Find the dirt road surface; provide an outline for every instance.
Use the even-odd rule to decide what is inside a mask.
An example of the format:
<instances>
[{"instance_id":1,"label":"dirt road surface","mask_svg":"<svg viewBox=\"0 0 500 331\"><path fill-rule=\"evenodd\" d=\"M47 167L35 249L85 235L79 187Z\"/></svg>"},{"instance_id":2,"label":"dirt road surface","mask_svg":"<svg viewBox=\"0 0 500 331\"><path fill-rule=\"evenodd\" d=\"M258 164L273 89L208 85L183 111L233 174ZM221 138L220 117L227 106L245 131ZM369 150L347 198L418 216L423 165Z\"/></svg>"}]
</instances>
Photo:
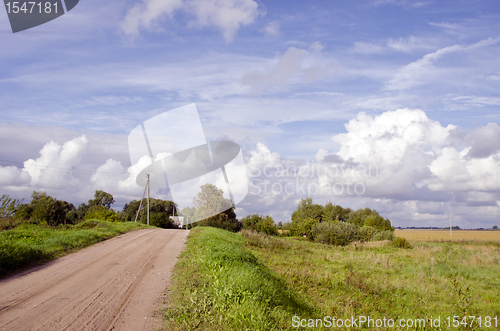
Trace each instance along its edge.
<instances>
[{"instance_id":1,"label":"dirt road surface","mask_svg":"<svg viewBox=\"0 0 500 331\"><path fill-rule=\"evenodd\" d=\"M119 236L38 267L0 281L0 330L125 330L129 331L154 330L161 325L161 318L157 312L163 300L165 288L169 285L171 273L189 232L184 230L144 229L132 232Z\"/></svg>"}]
</instances>

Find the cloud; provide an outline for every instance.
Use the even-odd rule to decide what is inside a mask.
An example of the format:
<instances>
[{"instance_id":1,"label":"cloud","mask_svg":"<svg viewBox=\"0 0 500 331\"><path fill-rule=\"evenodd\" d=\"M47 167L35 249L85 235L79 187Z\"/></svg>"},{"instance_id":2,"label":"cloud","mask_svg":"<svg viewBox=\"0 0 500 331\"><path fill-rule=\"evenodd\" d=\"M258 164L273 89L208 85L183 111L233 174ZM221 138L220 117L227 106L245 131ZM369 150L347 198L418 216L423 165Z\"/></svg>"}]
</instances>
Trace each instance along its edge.
<instances>
[{"instance_id":1,"label":"cloud","mask_svg":"<svg viewBox=\"0 0 500 331\"><path fill-rule=\"evenodd\" d=\"M193 17L190 26L203 27L214 27L220 30L223 35L224 39L228 42L232 40L237 32L242 26L246 26L254 22L259 14L259 8L258 3L252 0L144 0L144 2L138 4L129 10L121 26L123 33L133 38L138 36L143 29L150 30L158 27L160 21L166 18L170 18L179 10L186 12Z\"/></svg>"},{"instance_id":2,"label":"cloud","mask_svg":"<svg viewBox=\"0 0 500 331\"><path fill-rule=\"evenodd\" d=\"M62 188L62 187L78 185L78 180L72 176L71 170L81 162L81 155L83 151L87 146L88 140L84 135L67 142L62 146L52 141L46 144L40 152L40 157L36 159L30 159L24 162L24 171L28 172L31 178L30 183L33 186L41 186L51 188Z\"/></svg>"},{"instance_id":3,"label":"cloud","mask_svg":"<svg viewBox=\"0 0 500 331\"><path fill-rule=\"evenodd\" d=\"M366 54L379 54L384 52L384 47L382 46L367 42L355 42L354 45L353 51L357 53Z\"/></svg>"},{"instance_id":4,"label":"cloud","mask_svg":"<svg viewBox=\"0 0 500 331\"><path fill-rule=\"evenodd\" d=\"M323 56L321 53L323 47L320 42L315 42L310 46L309 50L292 47L288 48L282 56L274 61L274 65L267 69L259 72L248 73L243 76L241 80L244 85L249 85L254 92L261 91L266 88L274 88L277 86L283 88L290 84L304 83L309 83L332 74L337 67L335 62Z\"/></svg>"},{"instance_id":5,"label":"cloud","mask_svg":"<svg viewBox=\"0 0 500 331\"><path fill-rule=\"evenodd\" d=\"M280 26L278 22L273 21L268 24L262 29L261 30L264 34L272 36L276 36L280 34Z\"/></svg>"},{"instance_id":6,"label":"cloud","mask_svg":"<svg viewBox=\"0 0 500 331\"><path fill-rule=\"evenodd\" d=\"M187 2L190 12L195 16L194 25L203 27L208 26L213 26L219 29L227 42L231 41L239 28L250 24L256 19L259 13L257 1L249 0L192 0Z\"/></svg>"},{"instance_id":7,"label":"cloud","mask_svg":"<svg viewBox=\"0 0 500 331\"><path fill-rule=\"evenodd\" d=\"M427 54L422 58L403 67L399 71L386 85L386 90L406 90L418 85L424 84L427 80L426 79L433 71L435 62L445 55L456 52L463 48L459 45L455 45L440 49L435 52Z\"/></svg>"},{"instance_id":8,"label":"cloud","mask_svg":"<svg viewBox=\"0 0 500 331\"><path fill-rule=\"evenodd\" d=\"M432 53L427 54L420 59L400 68L397 74L386 84L385 89L388 90L405 90L428 83L431 79L436 77L436 72L438 71L435 65L440 59L449 54L470 51L489 46L494 45L500 42L500 38L488 38L468 46L456 45L442 48Z\"/></svg>"},{"instance_id":9,"label":"cloud","mask_svg":"<svg viewBox=\"0 0 500 331\"><path fill-rule=\"evenodd\" d=\"M130 200L140 194L141 188L134 182L138 172L135 165L128 168L122 166L120 161L109 159L103 164L99 165L100 157L93 157L92 154L107 154L108 147L117 148L116 144L110 146L111 140L101 136L98 140L102 145L94 146L94 140L83 135L60 144L54 141L47 142L40 150L38 158L30 158L22 163L22 167L12 166L0 166L0 189L5 192L9 192L26 197L33 191L41 190L53 195L57 198L77 203L85 201L91 196L95 190L104 190L123 198Z\"/></svg>"},{"instance_id":10,"label":"cloud","mask_svg":"<svg viewBox=\"0 0 500 331\"><path fill-rule=\"evenodd\" d=\"M489 123L485 126L480 126L468 136L468 143L470 147L468 151L467 156L474 158L484 158L492 156L500 151L500 127L495 123Z\"/></svg>"},{"instance_id":11,"label":"cloud","mask_svg":"<svg viewBox=\"0 0 500 331\"><path fill-rule=\"evenodd\" d=\"M416 2L405 0L375 0L373 3L374 6L377 6L390 4L400 6L406 6L412 8L417 8L426 6L434 3L431 1L414 1Z\"/></svg>"},{"instance_id":12,"label":"cloud","mask_svg":"<svg viewBox=\"0 0 500 331\"><path fill-rule=\"evenodd\" d=\"M134 103L139 102L144 100L140 97L135 97L115 96L111 95L109 96L93 97L92 99L87 101L86 104L90 106L100 105L109 106L114 106L122 104L130 103Z\"/></svg>"},{"instance_id":13,"label":"cloud","mask_svg":"<svg viewBox=\"0 0 500 331\"><path fill-rule=\"evenodd\" d=\"M249 157L246 162L249 169L249 173L251 173L257 169L262 169L266 167L276 167L281 165L280 158L279 154L270 151L268 147L264 143L258 142L255 149L248 152Z\"/></svg>"},{"instance_id":14,"label":"cloud","mask_svg":"<svg viewBox=\"0 0 500 331\"><path fill-rule=\"evenodd\" d=\"M321 147L312 159L285 158L272 151L265 144L260 143L248 153L247 163L251 177L250 194L242 208L246 211L255 203L264 210L272 209L281 216L286 208L293 211L299 198L310 196L317 202L332 200L345 206L370 206L384 212L389 219L409 220L428 225L439 224L443 215L450 212L448 208L452 206L455 219L464 225L477 226L470 219L471 215L481 214L480 218L489 222L500 212L497 202L500 198L500 126L491 123L462 135L456 133L463 130L454 125L443 126L438 122L430 119L422 110L400 109L393 111L388 111L374 117L361 113L345 125L347 132L335 135L332 139L340 145L336 152L329 152ZM490 214L472 208L487 207Z\"/></svg>"},{"instance_id":15,"label":"cloud","mask_svg":"<svg viewBox=\"0 0 500 331\"><path fill-rule=\"evenodd\" d=\"M392 37L387 43L387 45L390 49L401 52L410 53L415 50L425 48L429 47L428 46L424 44L421 40L414 37L415 36L411 36L407 38L392 39Z\"/></svg>"},{"instance_id":16,"label":"cloud","mask_svg":"<svg viewBox=\"0 0 500 331\"><path fill-rule=\"evenodd\" d=\"M383 43L361 42L355 42L352 51L356 53L369 55L374 54L379 54L391 52L398 52L411 53L417 50L424 49L428 49L432 46L424 42L421 38L417 38L411 35L410 37L396 39L390 38L387 42Z\"/></svg>"},{"instance_id":17,"label":"cloud","mask_svg":"<svg viewBox=\"0 0 500 331\"><path fill-rule=\"evenodd\" d=\"M500 127L492 123L485 127L480 127L469 133L467 137L457 138L455 131L460 128L451 124L444 128L439 122L429 119L423 111L406 109L385 112L378 116L372 117L362 113L345 125L347 133L337 134L332 139L340 145L338 152L330 153L320 147L313 160L290 160L270 151L268 147L261 143L250 153L247 162L251 167L250 173L256 175L259 180L253 185L259 187L262 194L266 188L270 196L284 194L277 189L289 185L295 189L304 184L306 194L312 193L318 196L349 196L348 187L353 191L356 186L363 197L403 200L425 200L434 199L438 201L449 200L448 192L463 191L479 191L500 192L500 175L497 170L500 164L500 139L496 139L500 132ZM277 175L281 169L286 169L286 175ZM489 141L489 144L480 145L479 141ZM462 145L461 150L457 150L455 145ZM276 191L272 192L272 186L276 184ZM280 197L270 198L274 201ZM301 194L298 190L293 194Z\"/></svg>"},{"instance_id":18,"label":"cloud","mask_svg":"<svg viewBox=\"0 0 500 331\"><path fill-rule=\"evenodd\" d=\"M180 8L184 5L182 0L144 0L144 2L137 4L131 9L128 12L121 25L122 31L127 35L131 37L137 37L142 29L150 30L159 20L172 16L175 10Z\"/></svg>"},{"instance_id":19,"label":"cloud","mask_svg":"<svg viewBox=\"0 0 500 331\"><path fill-rule=\"evenodd\" d=\"M418 187L427 186L431 190L437 192L471 191L500 192L500 175L498 171L500 164L500 127L492 122L485 127L480 127L470 132L463 138L456 135L457 126L451 125L444 127L439 123L428 118L425 113L419 110L399 109L401 110L386 112L374 118L362 113L345 125L348 133L336 135L332 138L342 146L336 154L345 161L349 160L359 166L372 166L377 168L378 176L368 176L362 180L366 188L366 194L374 197L378 195L394 198L398 195L404 195ZM319 150L319 156L324 157L323 152Z\"/></svg>"}]
</instances>

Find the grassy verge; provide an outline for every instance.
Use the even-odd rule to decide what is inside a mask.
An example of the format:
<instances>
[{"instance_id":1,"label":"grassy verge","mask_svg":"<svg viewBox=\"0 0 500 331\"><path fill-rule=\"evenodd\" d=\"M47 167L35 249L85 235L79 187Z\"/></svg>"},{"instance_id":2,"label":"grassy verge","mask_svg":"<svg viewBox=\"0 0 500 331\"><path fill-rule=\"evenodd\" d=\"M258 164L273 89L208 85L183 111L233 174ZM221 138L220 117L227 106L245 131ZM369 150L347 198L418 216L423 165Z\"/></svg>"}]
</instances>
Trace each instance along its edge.
<instances>
[{"instance_id":1,"label":"grassy verge","mask_svg":"<svg viewBox=\"0 0 500 331\"><path fill-rule=\"evenodd\" d=\"M369 316L373 319L393 318L396 322L400 319L425 319L426 327L408 329L427 330L440 329L429 326L429 319L441 317L441 330L477 329L487 329L484 325L486 315L500 320L500 300L497 295L500 284L500 245L496 243L473 242L467 243L425 242L412 242L413 249L399 249L387 242L358 243L343 247L328 246L289 238L283 239L243 231L247 246L257 258L283 278L287 284L317 310L315 318L330 316L344 320L353 316ZM460 322L464 316L482 316L482 328L478 327L477 320L471 329L462 326L448 328L445 321L449 315L452 320L454 315L460 316ZM376 330L406 330L406 328L387 328L381 327ZM289 329L294 329L290 321ZM488 329L497 329L493 325Z\"/></svg>"},{"instance_id":2,"label":"grassy verge","mask_svg":"<svg viewBox=\"0 0 500 331\"><path fill-rule=\"evenodd\" d=\"M30 224L22 224L13 229L0 232L0 276L4 276L11 273L31 265L38 264L56 258L73 251L113 237L126 232L137 229L146 228L144 224L131 222L119 223L115 223L98 220L89 220L76 225L57 229Z\"/></svg>"},{"instance_id":3,"label":"grassy verge","mask_svg":"<svg viewBox=\"0 0 500 331\"><path fill-rule=\"evenodd\" d=\"M301 299L279 276L264 265L244 247L243 236L222 230L208 227L197 227L191 231L187 245L176 266L170 297L170 307L165 314L165 330L286 330L293 315L300 314L310 316L314 315L314 310Z\"/></svg>"}]
</instances>

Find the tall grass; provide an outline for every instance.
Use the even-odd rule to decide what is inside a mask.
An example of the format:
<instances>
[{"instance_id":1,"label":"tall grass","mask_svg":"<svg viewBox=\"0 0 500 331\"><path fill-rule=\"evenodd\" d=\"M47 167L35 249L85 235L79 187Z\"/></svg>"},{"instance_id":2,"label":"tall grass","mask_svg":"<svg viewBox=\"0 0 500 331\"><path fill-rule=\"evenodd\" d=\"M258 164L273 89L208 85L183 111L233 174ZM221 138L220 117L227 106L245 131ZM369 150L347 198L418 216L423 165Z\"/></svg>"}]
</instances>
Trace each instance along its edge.
<instances>
[{"instance_id":1,"label":"tall grass","mask_svg":"<svg viewBox=\"0 0 500 331\"><path fill-rule=\"evenodd\" d=\"M288 328L289 322L295 314L310 316L314 315L314 309L305 303L282 278L268 268L244 247L244 239L239 235L220 229L205 227L197 227L191 231L187 245L176 265L170 299L171 306L165 313L165 330L283 330ZM284 252L287 246L280 246L276 250Z\"/></svg>"},{"instance_id":2,"label":"tall grass","mask_svg":"<svg viewBox=\"0 0 500 331\"><path fill-rule=\"evenodd\" d=\"M424 243L412 242L413 249L399 249L389 242L356 243L343 247L320 244L288 238L271 238L253 233L243 233L247 246L255 256L283 278L288 285L317 310L316 318L331 316L344 319L361 315L373 318L420 318L427 319L441 317L441 321L447 317L471 315L482 316L500 317L500 300L497 295L500 284L500 244L478 242L465 244L455 243L428 242ZM432 330L428 323L422 330ZM276 248L280 246L287 247L283 252ZM290 320L289 329L294 329ZM453 330L466 329L462 326Z\"/></svg>"},{"instance_id":3,"label":"tall grass","mask_svg":"<svg viewBox=\"0 0 500 331\"><path fill-rule=\"evenodd\" d=\"M121 223L116 223L99 220L88 220L77 225L57 228L46 227L33 224L22 224L13 229L0 232L0 276L6 275L31 265L54 259L74 250L82 248L129 231L147 227L140 223L129 222Z\"/></svg>"}]
</instances>

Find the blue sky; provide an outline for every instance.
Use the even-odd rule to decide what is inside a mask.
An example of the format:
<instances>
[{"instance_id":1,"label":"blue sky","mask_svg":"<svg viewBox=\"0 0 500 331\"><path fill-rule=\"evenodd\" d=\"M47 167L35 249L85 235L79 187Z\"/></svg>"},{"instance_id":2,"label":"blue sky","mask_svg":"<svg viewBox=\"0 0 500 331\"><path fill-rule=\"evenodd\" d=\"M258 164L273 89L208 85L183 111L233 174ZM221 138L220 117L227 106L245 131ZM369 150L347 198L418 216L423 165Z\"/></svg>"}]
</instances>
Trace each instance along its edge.
<instances>
[{"instance_id":1,"label":"blue sky","mask_svg":"<svg viewBox=\"0 0 500 331\"><path fill-rule=\"evenodd\" d=\"M500 131L499 123L500 92L500 7L496 1L404 1L392 0L350 1L160 0L114 2L83 0L69 13L48 23L13 35L5 11L0 10L0 184L0 192L27 199L33 190L44 190L56 197L76 204L88 200L96 189L104 189L115 195L117 208L143 193L130 177L127 136L139 123L171 109L195 102L208 140L233 140L241 145L250 175L254 169L274 169L273 176L250 176L251 192L237 207L238 217L254 212L273 216L276 221L288 221L299 199L311 195L318 204L330 201L349 208L373 207L397 226L447 226L449 213L461 227L490 227L498 223L500 195ZM310 170L324 167L343 169L339 174L278 177L275 172L292 166ZM314 187L346 186L358 184L359 194L315 192ZM359 175L367 167L377 168L377 175ZM284 184L295 182L292 194L283 193ZM305 183L313 189L305 193L296 188ZM275 184L274 191L263 193L265 186Z\"/></svg>"}]
</instances>

